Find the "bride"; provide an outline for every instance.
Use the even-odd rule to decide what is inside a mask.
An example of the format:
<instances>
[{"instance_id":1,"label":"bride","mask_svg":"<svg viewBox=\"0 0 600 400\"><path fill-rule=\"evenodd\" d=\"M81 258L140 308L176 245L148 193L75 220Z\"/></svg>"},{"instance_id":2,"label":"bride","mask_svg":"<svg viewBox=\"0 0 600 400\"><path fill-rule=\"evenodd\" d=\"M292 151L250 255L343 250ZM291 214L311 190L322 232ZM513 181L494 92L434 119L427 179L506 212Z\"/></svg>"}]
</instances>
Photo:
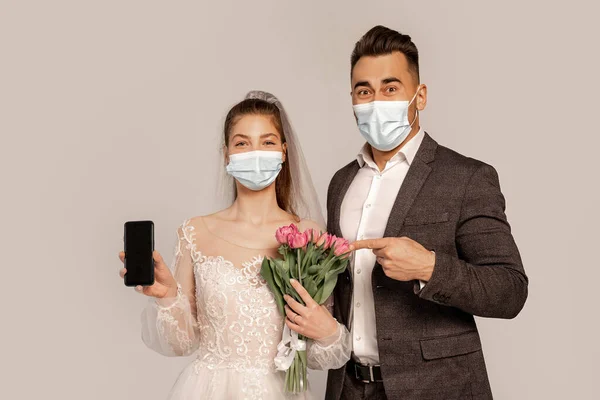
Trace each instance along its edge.
<instances>
[{"instance_id":1,"label":"bride","mask_svg":"<svg viewBox=\"0 0 600 400\"><path fill-rule=\"evenodd\" d=\"M229 207L212 215L194 217L183 222L177 232L178 239L171 269L166 266L161 255L155 252L155 284L135 289L151 298L142 315L142 339L148 347L166 356L185 356L197 353L196 359L183 370L170 392L169 400L226 399L313 399L309 391L296 395L283 393L285 372L276 370L274 361L284 325L284 317L279 312L273 296L260 274L263 256L278 257L275 235L276 228L294 223L302 230L310 228L322 230L323 220L317 197L297 139L281 103L270 93L254 91L230 110L225 120L223 136L224 165L230 184L231 200ZM319 318L319 323L310 327L310 336L316 339L307 343L308 368L321 370L341 368L350 357L351 338L345 326L337 322L330 314L331 302L322 306L313 311ZM122 269L119 275L124 276L126 270Z\"/></svg>"}]
</instances>

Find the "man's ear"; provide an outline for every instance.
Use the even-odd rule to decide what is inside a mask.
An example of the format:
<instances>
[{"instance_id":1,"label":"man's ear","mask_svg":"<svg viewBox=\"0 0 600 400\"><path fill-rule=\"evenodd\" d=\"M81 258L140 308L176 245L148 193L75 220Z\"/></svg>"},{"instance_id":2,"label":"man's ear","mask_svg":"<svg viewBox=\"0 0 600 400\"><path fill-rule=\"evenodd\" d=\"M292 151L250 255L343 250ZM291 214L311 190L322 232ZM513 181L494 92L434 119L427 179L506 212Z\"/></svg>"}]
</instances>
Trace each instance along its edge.
<instances>
[{"instance_id":1,"label":"man's ear","mask_svg":"<svg viewBox=\"0 0 600 400\"><path fill-rule=\"evenodd\" d=\"M416 106L419 111L421 111L425 109L427 105L427 86L423 83L420 88L419 92L417 95L416 102Z\"/></svg>"}]
</instances>

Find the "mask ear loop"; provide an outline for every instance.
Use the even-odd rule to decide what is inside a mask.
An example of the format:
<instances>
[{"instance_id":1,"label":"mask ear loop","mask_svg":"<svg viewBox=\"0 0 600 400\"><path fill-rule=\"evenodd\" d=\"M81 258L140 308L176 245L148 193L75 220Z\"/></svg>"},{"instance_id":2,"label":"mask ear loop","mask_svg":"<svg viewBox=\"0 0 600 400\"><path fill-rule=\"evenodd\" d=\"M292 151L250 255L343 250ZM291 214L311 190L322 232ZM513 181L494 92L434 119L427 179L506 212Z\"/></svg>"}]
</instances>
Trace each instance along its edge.
<instances>
[{"instance_id":1,"label":"mask ear loop","mask_svg":"<svg viewBox=\"0 0 600 400\"><path fill-rule=\"evenodd\" d=\"M417 96L422 87L420 84L419 87L415 93L415 94L409 103L408 107L409 106L410 106ZM419 112L418 108L416 108L415 115L412 122L411 121L410 125L411 130L414 123L415 122Z\"/></svg>"}]
</instances>

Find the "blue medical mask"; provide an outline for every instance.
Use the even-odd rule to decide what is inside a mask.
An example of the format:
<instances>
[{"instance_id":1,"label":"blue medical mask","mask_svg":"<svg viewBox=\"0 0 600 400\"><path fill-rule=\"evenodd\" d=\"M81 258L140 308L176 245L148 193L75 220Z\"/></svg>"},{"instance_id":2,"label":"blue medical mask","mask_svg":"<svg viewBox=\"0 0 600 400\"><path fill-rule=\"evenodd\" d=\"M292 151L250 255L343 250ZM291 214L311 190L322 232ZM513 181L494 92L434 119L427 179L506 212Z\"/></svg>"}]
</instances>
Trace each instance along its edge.
<instances>
[{"instance_id":1,"label":"blue medical mask","mask_svg":"<svg viewBox=\"0 0 600 400\"><path fill-rule=\"evenodd\" d=\"M353 105L360 133L371 146L381 151L389 151L399 146L411 132L412 126L408 119L408 110L410 105L416 97L420 89L420 86L413 97L410 101L375 101L367 103ZM413 120L413 124L416 120L417 111Z\"/></svg>"},{"instance_id":2,"label":"blue medical mask","mask_svg":"<svg viewBox=\"0 0 600 400\"><path fill-rule=\"evenodd\" d=\"M262 190L272 184L277 177L282 167L283 159L283 153L279 151L251 151L242 153L232 154L229 157L229 162L226 168L227 173L234 177L239 183L251 190L256 191Z\"/></svg>"}]
</instances>

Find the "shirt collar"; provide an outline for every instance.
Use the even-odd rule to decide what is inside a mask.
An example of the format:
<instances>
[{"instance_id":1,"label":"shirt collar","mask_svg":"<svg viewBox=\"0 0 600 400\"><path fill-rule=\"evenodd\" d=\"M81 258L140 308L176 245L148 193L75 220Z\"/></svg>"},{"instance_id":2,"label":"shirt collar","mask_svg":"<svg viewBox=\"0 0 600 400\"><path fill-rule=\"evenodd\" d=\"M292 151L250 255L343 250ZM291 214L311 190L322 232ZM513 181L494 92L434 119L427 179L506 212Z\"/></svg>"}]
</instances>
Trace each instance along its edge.
<instances>
[{"instance_id":1,"label":"shirt collar","mask_svg":"<svg viewBox=\"0 0 600 400\"><path fill-rule=\"evenodd\" d=\"M421 127L417 134L412 138L390 159L386 165L386 169L391 166L399 162L406 160L410 167L422 142L424 137L424 132ZM366 142L357 155L357 160L361 169L366 164L371 167L377 169L378 168L373 159L371 152L370 145Z\"/></svg>"}]
</instances>

